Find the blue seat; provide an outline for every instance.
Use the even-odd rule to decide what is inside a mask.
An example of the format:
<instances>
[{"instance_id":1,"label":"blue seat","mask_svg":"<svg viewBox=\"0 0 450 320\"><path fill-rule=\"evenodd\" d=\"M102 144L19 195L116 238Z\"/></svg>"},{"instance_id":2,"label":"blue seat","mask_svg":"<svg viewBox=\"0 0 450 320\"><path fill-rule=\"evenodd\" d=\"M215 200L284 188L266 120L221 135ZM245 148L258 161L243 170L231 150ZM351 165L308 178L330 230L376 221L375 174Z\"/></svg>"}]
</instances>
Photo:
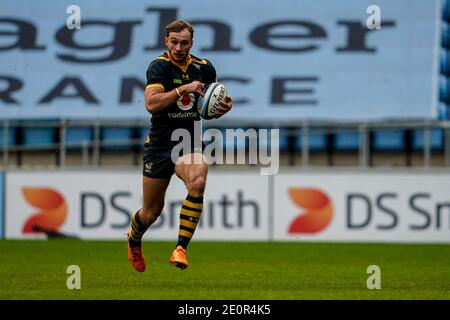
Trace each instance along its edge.
<instances>
[{"instance_id":1,"label":"blue seat","mask_svg":"<svg viewBox=\"0 0 450 320\"><path fill-rule=\"evenodd\" d=\"M142 150L144 148L144 144L145 144L147 138L150 131L148 127L141 127L143 128L139 128L139 146Z\"/></svg>"},{"instance_id":2,"label":"blue seat","mask_svg":"<svg viewBox=\"0 0 450 320\"><path fill-rule=\"evenodd\" d=\"M441 21L441 46L447 49L447 50L450 49L450 24L444 21Z\"/></svg>"},{"instance_id":3,"label":"blue seat","mask_svg":"<svg viewBox=\"0 0 450 320\"><path fill-rule=\"evenodd\" d=\"M11 146L16 144L16 132L15 128L10 127L9 129L8 127L7 144L9 146ZM4 131L3 127L0 127L0 145L4 146L3 145L4 135Z\"/></svg>"},{"instance_id":4,"label":"blue seat","mask_svg":"<svg viewBox=\"0 0 450 320\"><path fill-rule=\"evenodd\" d=\"M23 144L27 146L38 146L47 147L51 146L55 144L55 128L39 127L25 127L23 130Z\"/></svg>"},{"instance_id":5,"label":"blue seat","mask_svg":"<svg viewBox=\"0 0 450 320\"><path fill-rule=\"evenodd\" d=\"M69 146L81 146L81 145L86 143L88 144L92 143L93 139L93 129L89 127L68 127L66 133L66 144Z\"/></svg>"},{"instance_id":6,"label":"blue seat","mask_svg":"<svg viewBox=\"0 0 450 320\"><path fill-rule=\"evenodd\" d=\"M405 145L404 138L404 130L381 130L379 131L375 131L373 137L374 137L373 142L373 149L379 151L399 151L404 150Z\"/></svg>"},{"instance_id":7,"label":"blue seat","mask_svg":"<svg viewBox=\"0 0 450 320\"><path fill-rule=\"evenodd\" d=\"M233 150L248 149L249 143L248 138L242 139L237 139L236 135L233 140L227 139L226 132L227 129L237 130L241 129L245 132L250 128L223 128L219 130L222 132L223 136L224 144L224 148L229 149L235 148Z\"/></svg>"},{"instance_id":8,"label":"blue seat","mask_svg":"<svg viewBox=\"0 0 450 320\"><path fill-rule=\"evenodd\" d=\"M445 103L441 101L438 106L438 119L441 120L449 120L450 118L450 105L446 105Z\"/></svg>"},{"instance_id":9,"label":"blue seat","mask_svg":"<svg viewBox=\"0 0 450 320\"><path fill-rule=\"evenodd\" d=\"M434 128L430 130L430 144L431 150L442 150L444 146L444 133L442 129L436 128ZM417 130L413 130L413 150L420 151L418 150L423 150L424 146L424 130L422 129L415 129Z\"/></svg>"},{"instance_id":10,"label":"blue seat","mask_svg":"<svg viewBox=\"0 0 450 320\"><path fill-rule=\"evenodd\" d=\"M439 77L439 100L446 103L450 103L450 78L446 77L445 76L441 74Z\"/></svg>"},{"instance_id":11,"label":"blue seat","mask_svg":"<svg viewBox=\"0 0 450 320\"><path fill-rule=\"evenodd\" d=\"M225 129L215 128L204 128L203 126L202 131L202 137L204 145L207 146L212 143L218 143L213 137L213 133L215 133L215 130L221 131L220 132L223 138L222 145L217 145L214 147L221 147L222 149L226 148L225 133Z\"/></svg>"},{"instance_id":12,"label":"blue seat","mask_svg":"<svg viewBox=\"0 0 450 320\"><path fill-rule=\"evenodd\" d=\"M445 21L450 23L450 0L443 0L441 4L442 8L441 6L442 13L442 17Z\"/></svg>"},{"instance_id":13,"label":"blue seat","mask_svg":"<svg viewBox=\"0 0 450 320\"><path fill-rule=\"evenodd\" d=\"M443 48L441 48L440 51L440 74L448 76L450 75L450 51L447 50Z\"/></svg>"},{"instance_id":14,"label":"blue seat","mask_svg":"<svg viewBox=\"0 0 450 320\"><path fill-rule=\"evenodd\" d=\"M260 143L263 147L265 143L269 149L272 147L272 143L271 139L272 135L272 130L278 130L279 136L278 144L279 150L280 151L284 151L288 149L289 145L288 137L289 131L285 129L281 128L259 128L256 132L258 136L258 149L260 145ZM263 129L267 130L265 136L260 137L259 135L259 131L258 130L260 130Z\"/></svg>"},{"instance_id":15,"label":"blue seat","mask_svg":"<svg viewBox=\"0 0 450 320\"><path fill-rule=\"evenodd\" d=\"M150 131L150 129L145 127L144 128L140 128L139 130L140 134L139 136L142 141L145 142L146 139Z\"/></svg>"},{"instance_id":16,"label":"blue seat","mask_svg":"<svg viewBox=\"0 0 450 320\"><path fill-rule=\"evenodd\" d=\"M128 127L102 127L100 133L100 138L103 146L105 150L128 150L132 149L133 129Z\"/></svg>"},{"instance_id":17,"label":"blue seat","mask_svg":"<svg viewBox=\"0 0 450 320\"><path fill-rule=\"evenodd\" d=\"M236 130L240 129L249 134L248 130L253 130L256 135L256 140L251 143L256 143L256 150L258 153L260 147L269 147L269 154L272 146L271 135L271 130L279 128L230 128L228 129ZM233 150L237 153L237 150L246 150L248 153L250 149L250 140L247 135L244 139L237 139L235 135L234 141L230 139L227 139L226 132L226 128L219 129L223 136L223 140L224 144L223 146L224 150ZM279 132L279 150L282 151L288 149L288 139L287 135L285 131L280 129ZM266 135L260 136L260 129L267 129ZM208 133L206 136L210 140ZM206 145L212 141L208 142L205 142Z\"/></svg>"},{"instance_id":18,"label":"blue seat","mask_svg":"<svg viewBox=\"0 0 450 320\"><path fill-rule=\"evenodd\" d=\"M280 151L284 151L288 150L289 146L289 131L285 129L281 128L279 128L279 147Z\"/></svg>"},{"instance_id":19,"label":"blue seat","mask_svg":"<svg viewBox=\"0 0 450 320\"><path fill-rule=\"evenodd\" d=\"M318 131L311 131L309 132L308 141L308 146L310 151L323 151L325 150L327 146L326 135L324 132ZM302 129L298 129L297 131L296 148L297 150L301 150L303 148Z\"/></svg>"},{"instance_id":20,"label":"blue seat","mask_svg":"<svg viewBox=\"0 0 450 320\"><path fill-rule=\"evenodd\" d=\"M336 150L345 151L351 151L358 150L359 148L359 133L355 131L352 132L350 131L346 132L337 132L335 135L335 146Z\"/></svg>"}]
</instances>

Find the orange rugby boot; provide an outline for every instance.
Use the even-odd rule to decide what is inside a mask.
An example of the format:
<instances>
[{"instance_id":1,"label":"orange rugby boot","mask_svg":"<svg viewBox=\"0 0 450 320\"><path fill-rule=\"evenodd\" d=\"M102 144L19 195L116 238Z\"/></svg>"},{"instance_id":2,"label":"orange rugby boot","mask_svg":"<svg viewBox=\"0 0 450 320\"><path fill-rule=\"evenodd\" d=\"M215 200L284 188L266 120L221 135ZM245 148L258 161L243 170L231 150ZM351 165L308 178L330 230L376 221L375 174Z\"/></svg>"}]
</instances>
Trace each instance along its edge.
<instances>
[{"instance_id":1,"label":"orange rugby boot","mask_svg":"<svg viewBox=\"0 0 450 320\"><path fill-rule=\"evenodd\" d=\"M173 252L170 259L170 263L174 266L184 270L188 267L188 262L186 256L187 256L187 252L182 246L178 245Z\"/></svg>"},{"instance_id":2,"label":"orange rugby boot","mask_svg":"<svg viewBox=\"0 0 450 320\"><path fill-rule=\"evenodd\" d=\"M131 247L129 243L130 235L130 230L127 235L128 243L128 259L131 263L132 267L138 272L142 272L145 271L146 265L145 258L141 247Z\"/></svg>"}]
</instances>

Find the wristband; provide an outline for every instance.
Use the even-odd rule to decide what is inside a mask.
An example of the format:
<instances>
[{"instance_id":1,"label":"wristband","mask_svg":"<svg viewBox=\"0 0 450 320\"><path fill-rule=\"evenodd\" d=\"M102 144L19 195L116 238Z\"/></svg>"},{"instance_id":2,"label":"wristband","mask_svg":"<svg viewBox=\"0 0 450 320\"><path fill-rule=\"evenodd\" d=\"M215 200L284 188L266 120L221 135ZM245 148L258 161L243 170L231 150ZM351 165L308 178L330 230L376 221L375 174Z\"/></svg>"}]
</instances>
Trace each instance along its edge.
<instances>
[{"instance_id":1,"label":"wristband","mask_svg":"<svg viewBox=\"0 0 450 320\"><path fill-rule=\"evenodd\" d=\"M180 99L182 96L179 91L178 88L175 88L176 92Z\"/></svg>"}]
</instances>

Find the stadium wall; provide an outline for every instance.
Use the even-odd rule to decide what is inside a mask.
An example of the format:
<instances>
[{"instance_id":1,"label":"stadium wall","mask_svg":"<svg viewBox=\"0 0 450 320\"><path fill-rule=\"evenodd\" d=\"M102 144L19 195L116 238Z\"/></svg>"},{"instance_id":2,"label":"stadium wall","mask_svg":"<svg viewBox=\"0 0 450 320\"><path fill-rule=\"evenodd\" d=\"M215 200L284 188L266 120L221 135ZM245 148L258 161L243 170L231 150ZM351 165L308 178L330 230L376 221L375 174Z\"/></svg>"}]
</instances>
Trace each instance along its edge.
<instances>
[{"instance_id":1,"label":"stadium wall","mask_svg":"<svg viewBox=\"0 0 450 320\"><path fill-rule=\"evenodd\" d=\"M261 176L259 170L229 171L223 172L212 168L208 177L203 217L194 237L199 240L319 241L398 242L450 242L450 173L442 171L399 171L323 170L319 171L283 170L274 176ZM72 237L84 239L124 239L133 213L139 208L142 200L141 175L133 171L72 171L26 172L9 172L6 176L5 237L9 239L43 239L53 237ZM186 195L185 187L179 179L173 179L169 187L163 214L144 237L150 240L175 240L178 232L178 214L181 203Z\"/></svg>"}]
</instances>

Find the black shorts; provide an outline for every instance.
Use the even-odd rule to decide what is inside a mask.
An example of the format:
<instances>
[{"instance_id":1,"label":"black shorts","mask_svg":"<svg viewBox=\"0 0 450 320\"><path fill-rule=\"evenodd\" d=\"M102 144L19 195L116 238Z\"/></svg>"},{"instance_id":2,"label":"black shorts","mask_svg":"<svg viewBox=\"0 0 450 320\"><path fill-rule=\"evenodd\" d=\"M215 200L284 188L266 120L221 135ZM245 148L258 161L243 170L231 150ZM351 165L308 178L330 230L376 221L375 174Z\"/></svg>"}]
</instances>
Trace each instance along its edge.
<instances>
[{"instance_id":1,"label":"black shorts","mask_svg":"<svg viewBox=\"0 0 450 320\"><path fill-rule=\"evenodd\" d=\"M177 156L172 159L172 147L156 148L147 144L144 145L143 170L143 175L147 177L160 179L164 179L169 178L174 174L175 170L175 163L178 158L183 155L191 153L202 153L204 149L203 142L201 149L192 147L188 150L184 152L180 152Z\"/></svg>"}]
</instances>

